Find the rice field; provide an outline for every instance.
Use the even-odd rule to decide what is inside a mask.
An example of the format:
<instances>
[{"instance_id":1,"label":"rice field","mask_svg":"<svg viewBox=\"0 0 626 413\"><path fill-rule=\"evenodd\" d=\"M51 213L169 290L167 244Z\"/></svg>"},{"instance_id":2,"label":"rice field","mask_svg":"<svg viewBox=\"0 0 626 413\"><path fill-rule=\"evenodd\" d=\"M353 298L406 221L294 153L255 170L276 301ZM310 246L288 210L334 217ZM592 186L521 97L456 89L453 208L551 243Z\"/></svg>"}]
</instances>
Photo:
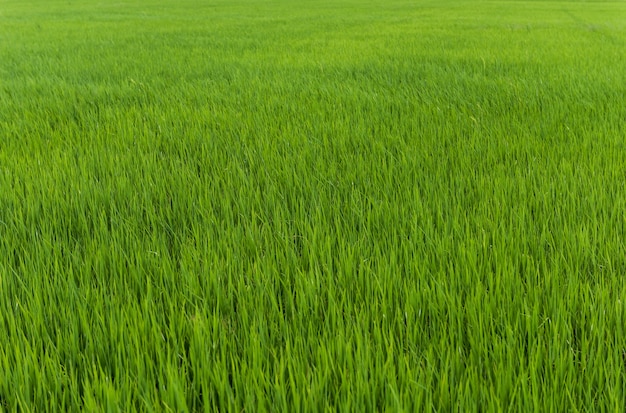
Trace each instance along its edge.
<instances>
[{"instance_id":1,"label":"rice field","mask_svg":"<svg viewBox=\"0 0 626 413\"><path fill-rule=\"evenodd\" d=\"M624 411L626 407L626 5L625 1L397 0L131 0L116 2L89 0L0 0L0 412L392 411L491 412Z\"/></svg>"}]
</instances>

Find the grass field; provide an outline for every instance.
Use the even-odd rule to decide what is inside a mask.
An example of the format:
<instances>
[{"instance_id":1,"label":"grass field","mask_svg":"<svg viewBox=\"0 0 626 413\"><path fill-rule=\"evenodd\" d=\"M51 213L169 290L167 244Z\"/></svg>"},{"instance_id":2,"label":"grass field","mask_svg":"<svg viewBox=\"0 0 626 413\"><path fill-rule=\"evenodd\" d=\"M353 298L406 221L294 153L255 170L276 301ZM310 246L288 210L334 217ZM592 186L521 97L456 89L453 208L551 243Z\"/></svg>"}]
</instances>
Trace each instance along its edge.
<instances>
[{"instance_id":1,"label":"grass field","mask_svg":"<svg viewBox=\"0 0 626 413\"><path fill-rule=\"evenodd\" d=\"M625 1L387 0L161 0L95 1L0 0L0 412L80 411L520 411L625 411L626 401L626 7Z\"/></svg>"}]
</instances>

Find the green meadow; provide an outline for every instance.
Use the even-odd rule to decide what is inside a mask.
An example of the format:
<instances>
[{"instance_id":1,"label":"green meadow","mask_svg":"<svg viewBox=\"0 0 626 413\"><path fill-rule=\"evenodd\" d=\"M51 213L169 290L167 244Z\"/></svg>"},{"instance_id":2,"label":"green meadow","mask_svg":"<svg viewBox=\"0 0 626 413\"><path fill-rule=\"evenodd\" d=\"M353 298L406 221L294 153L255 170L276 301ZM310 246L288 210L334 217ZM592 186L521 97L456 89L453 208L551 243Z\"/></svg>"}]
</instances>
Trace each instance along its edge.
<instances>
[{"instance_id":1,"label":"green meadow","mask_svg":"<svg viewBox=\"0 0 626 413\"><path fill-rule=\"evenodd\" d=\"M0 0L0 412L392 411L491 412L625 411L626 401L626 3L622 1L394 0L131 0L116 2L89 0Z\"/></svg>"}]
</instances>

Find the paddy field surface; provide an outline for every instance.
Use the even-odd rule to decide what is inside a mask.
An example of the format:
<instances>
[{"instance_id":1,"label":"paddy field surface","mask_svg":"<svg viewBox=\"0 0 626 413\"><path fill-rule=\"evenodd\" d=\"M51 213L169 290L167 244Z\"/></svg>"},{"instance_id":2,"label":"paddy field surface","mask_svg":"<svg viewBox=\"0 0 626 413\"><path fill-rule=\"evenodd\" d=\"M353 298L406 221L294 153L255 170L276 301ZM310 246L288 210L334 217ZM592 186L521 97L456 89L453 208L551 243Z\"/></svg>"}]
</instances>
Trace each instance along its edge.
<instances>
[{"instance_id":1,"label":"paddy field surface","mask_svg":"<svg viewBox=\"0 0 626 413\"><path fill-rule=\"evenodd\" d=\"M121 411L443 411L623 411L626 401L626 3L622 1L390 0L160 0L96 1L0 0L0 412Z\"/></svg>"}]
</instances>

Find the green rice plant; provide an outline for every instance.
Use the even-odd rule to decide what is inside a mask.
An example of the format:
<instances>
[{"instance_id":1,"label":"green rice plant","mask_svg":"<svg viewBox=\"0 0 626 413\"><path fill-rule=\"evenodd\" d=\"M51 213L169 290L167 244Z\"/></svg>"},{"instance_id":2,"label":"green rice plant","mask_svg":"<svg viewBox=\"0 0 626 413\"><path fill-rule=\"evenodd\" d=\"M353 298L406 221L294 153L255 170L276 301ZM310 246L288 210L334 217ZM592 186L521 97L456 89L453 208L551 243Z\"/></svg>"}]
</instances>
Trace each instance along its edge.
<instances>
[{"instance_id":1,"label":"green rice plant","mask_svg":"<svg viewBox=\"0 0 626 413\"><path fill-rule=\"evenodd\" d=\"M129 1L121 3L0 0L0 411L623 411L626 344L624 329L626 209L626 104L626 4L606 1L365 1Z\"/></svg>"}]
</instances>

